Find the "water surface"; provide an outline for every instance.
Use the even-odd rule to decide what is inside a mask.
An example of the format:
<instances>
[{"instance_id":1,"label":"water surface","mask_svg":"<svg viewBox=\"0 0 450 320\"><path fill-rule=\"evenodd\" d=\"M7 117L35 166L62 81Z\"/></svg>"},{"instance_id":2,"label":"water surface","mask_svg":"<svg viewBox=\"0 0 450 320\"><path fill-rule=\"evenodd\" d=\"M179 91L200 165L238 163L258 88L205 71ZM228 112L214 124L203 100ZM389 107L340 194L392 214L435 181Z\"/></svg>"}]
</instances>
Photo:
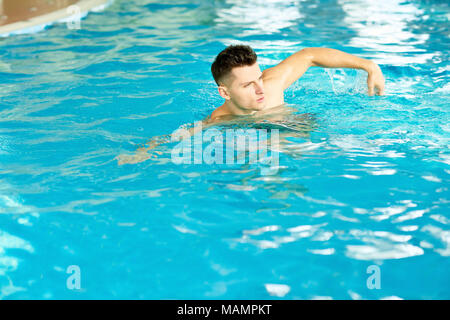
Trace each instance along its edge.
<instances>
[{"instance_id":1,"label":"water surface","mask_svg":"<svg viewBox=\"0 0 450 320\"><path fill-rule=\"evenodd\" d=\"M444 1L291 1L116 1L102 12L91 13L81 21L81 30L68 29L65 24L56 24L41 32L0 39L0 298L5 299L330 299L450 299L449 161L449 5ZM285 92L285 101L301 114L313 114L315 124L306 135L292 135L279 156L278 174L266 175L261 164L174 164L170 157L170 144L149 160L136 164L118 166L116 156L133 152L152 137L169 134L182 125L203 119L222 103L209 68L216 54L231 43L246 43L254 47L263 70L305 47L332 47L378 62L386 78L386 96L368 97L365 72L346 69L326 70L313 67ZM66 269L73 264L81 270L81 290L68 290ZM368 266L380 266L381 289L368 289Z\"/></svg>"}]
</instances>

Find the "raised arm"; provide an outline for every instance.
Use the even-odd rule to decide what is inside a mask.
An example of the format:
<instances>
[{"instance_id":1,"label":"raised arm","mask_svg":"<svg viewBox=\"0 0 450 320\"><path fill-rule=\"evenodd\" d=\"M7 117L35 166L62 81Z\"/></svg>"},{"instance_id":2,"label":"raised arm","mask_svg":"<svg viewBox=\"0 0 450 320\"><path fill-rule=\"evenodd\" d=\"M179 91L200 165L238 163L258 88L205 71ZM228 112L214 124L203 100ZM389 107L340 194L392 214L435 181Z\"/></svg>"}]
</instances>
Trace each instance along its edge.
<instances>
[{"instance_id":1,"label":"raised arm","mask_svg":"<svg viewBox=\"0 0 450 320\"><path fill-rule=\"evenodd\" d=\"M328 48L318 48L313 47L306 48L293 54L274 67L265 70L264 75L265 79L269 79L277 81L281 81L284 90L301 77L306 72L309 67L340 68L364 69L368 74L367 82L369 95L373 95L377 88L377 95L383 95L385 81L380 68L377 64L369 60L357 57L339 50Z\"/></svg>"}]
</instances>

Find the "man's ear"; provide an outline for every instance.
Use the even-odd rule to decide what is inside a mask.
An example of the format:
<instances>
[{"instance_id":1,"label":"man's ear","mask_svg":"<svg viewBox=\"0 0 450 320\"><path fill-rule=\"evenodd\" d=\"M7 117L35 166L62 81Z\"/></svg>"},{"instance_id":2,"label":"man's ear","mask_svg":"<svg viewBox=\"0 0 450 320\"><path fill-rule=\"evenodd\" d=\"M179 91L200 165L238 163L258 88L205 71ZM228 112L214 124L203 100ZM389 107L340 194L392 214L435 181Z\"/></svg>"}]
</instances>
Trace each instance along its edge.
<instances>
[{"instance_id":1,"label":"man's ear","mask_svg":"<svg viewBox=\"0 0 450 320\"><path fill-rule=\"evenodd\" d=\"M227 100L230 100L231 98L229 94L228 88L224 86L222 86L222 85L218 87L218 89L220 96Z\"/></svg>"}]
</instances>

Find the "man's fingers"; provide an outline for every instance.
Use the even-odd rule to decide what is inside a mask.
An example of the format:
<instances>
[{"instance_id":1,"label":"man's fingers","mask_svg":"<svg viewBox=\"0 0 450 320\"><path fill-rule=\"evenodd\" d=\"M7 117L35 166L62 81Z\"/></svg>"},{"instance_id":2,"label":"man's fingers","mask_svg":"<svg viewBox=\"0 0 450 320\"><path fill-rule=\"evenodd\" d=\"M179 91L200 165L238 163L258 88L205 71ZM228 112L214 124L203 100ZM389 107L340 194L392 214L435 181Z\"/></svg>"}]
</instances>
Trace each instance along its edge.
<instances>
[{"instance_id":1,"label":"man's fingers","mask_svg":"<svg viewBox=\"0 0 450 320\"><path fill-rule=\"evenodd\" d=\"M370 96L374 95L374 82L372 77L369 73L367 80L368 91L368 95Z\"/></svg>"},{"instance_id":2,"label":"man's fingers","mask_svg":"<svg viewBox=\"0 0 450 320\"><path fill-rule=\"evenodd\" d=\"M384 80L383 82L377 83L375 86L377 90L377 95L384 95Z\"/></svg>"},{"instance_id":3,"label":"man's fingers","mask_svg":"<svg viewBox=\"0 0 450 320\"><path fill-rule=\"evenodd\" d=\"M380 69L378 65L376 65L376 67L372 72L368 72L367 82L368 88L368 94L369 96L373 96L375 94L380 95L384 95L384 87L385 81Z\"/></svg>"}]
</instances>

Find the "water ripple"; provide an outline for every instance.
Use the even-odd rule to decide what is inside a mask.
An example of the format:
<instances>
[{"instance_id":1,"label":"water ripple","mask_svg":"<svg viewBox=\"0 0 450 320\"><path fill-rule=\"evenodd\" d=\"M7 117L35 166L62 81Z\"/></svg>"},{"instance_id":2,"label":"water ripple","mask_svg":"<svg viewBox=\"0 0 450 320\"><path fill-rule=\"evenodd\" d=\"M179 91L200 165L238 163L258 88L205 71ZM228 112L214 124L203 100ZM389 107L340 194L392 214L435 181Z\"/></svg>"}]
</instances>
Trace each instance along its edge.
<instances>
[{"instance_id":1,"label":"water ripple","mask_svg":"<svg viewBox=\"0 0 450 320\"><path fill-rule=\"evenodd\" d=\"M0 298L73 298L73 292L64 289L65 266L90 261L82 266L87 291L77 292L77 298L236 298L240 297L298 299L398 299L449 298L450 294L445 284L450 247L448 207L449 168L448 49L447 33L448 6L445 2L327 0L322 3L315 1L164 1L116 1L101 12L91 14L81 21L81 30L69 30L59 23L40 33L1 38L0 171ZM244 42L256 49L260 66L265 70L304 47L331 47L379 62L386 79L386 96L368 98L365 71L310 69L284 93L288 106L296 111L296 116L237 126L280 130L279 162L275 174L265 174L264 165L175 164L171 159L172 144L162 145L136 163L117 166L117 155L133 155L139 145L206 117L222 102L210 73L210 63L225 45ZM379 264L383 273L383 290L367 290L367 268L369 264ZM415 279L414 288L398 284L402 279ZM120 278L126 282L109 281Z\"/></svg>"}]
</instances>

